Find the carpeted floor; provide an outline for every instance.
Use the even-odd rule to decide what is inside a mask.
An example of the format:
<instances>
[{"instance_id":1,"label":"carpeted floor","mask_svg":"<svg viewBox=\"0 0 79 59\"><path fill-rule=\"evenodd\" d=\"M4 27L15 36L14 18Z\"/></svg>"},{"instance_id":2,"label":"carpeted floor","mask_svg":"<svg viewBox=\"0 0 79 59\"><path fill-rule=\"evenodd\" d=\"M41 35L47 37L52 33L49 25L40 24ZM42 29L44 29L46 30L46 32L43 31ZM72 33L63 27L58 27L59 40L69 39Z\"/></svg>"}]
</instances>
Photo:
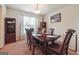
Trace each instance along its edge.
<instances>
[{"instance_id":1,"label":"carpeted floor","mask_svg":"<svg viewBox=\"0 0 79 59\"><path fill-rule=\"evenodd\" d=\"M0 49L0 52L5 52L9 54L7 55L31 55L32 53L31 49L30 51L28 46L29 45L27 45L25 40L20 40L22 41L17 41L17 42L5 45L4 47ZM36 50L35 54L38 55L42 55L42 54L39 49L36 49Z\"/></svg>"},{"instance_id":2,"label":"carpeted floor","mask_svg":"<svg viewBox=\"0 0 79 59\"><path fill-rule=\"evenodd\" d=\"M20 40L22 41L18 41L15 43L8 44L3 47L0 51L3 52L8 52L9 55L20 55L31 54L31 50L30 52L29 49L27 45L26 46L26 41L24 40Z\"/></svg>"}]
</instances>

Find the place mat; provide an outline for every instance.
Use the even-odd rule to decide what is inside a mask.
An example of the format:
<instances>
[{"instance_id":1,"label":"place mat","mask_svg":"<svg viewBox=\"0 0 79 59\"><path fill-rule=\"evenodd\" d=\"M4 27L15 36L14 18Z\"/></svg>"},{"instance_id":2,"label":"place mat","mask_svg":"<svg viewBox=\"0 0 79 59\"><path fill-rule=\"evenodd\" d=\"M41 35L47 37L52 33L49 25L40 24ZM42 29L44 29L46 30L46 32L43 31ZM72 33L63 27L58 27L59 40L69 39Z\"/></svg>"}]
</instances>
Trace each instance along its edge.
<instances>
[{"instance_id":1,"label":"place mat","mask_svg":"<svg viewBox=\"0 0 79 59\"><path fill-rule=\"evenodd\" d=\"M47 35L47 37L54 38L52 37L56 37L57 36Z\"/></svg>"}]
</instances>

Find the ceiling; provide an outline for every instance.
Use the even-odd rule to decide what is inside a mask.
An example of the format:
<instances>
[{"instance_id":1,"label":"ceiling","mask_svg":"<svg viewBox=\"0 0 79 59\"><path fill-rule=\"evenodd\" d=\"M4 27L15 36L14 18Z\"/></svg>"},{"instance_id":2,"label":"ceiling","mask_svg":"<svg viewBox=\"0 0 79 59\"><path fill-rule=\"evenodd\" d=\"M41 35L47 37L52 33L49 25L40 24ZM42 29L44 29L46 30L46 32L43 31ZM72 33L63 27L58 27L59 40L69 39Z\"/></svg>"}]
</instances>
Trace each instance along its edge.
<instances>
[{"instance_id":1,"label":"ceiling","mask_svg":"<svg viewBox=\"0 0 79 59\"><path fill-rule=\"evenodd\" d=\"M69 5L65 4L38 4L38 9L40 10L40 14L45 15L50 13L54 11L62 8ZM33 12L36 8L36 4L7 4L6 6L10 8L12 8L22 10L28 12L32 12L33 14Z\"/></svg>"}]
</instances>

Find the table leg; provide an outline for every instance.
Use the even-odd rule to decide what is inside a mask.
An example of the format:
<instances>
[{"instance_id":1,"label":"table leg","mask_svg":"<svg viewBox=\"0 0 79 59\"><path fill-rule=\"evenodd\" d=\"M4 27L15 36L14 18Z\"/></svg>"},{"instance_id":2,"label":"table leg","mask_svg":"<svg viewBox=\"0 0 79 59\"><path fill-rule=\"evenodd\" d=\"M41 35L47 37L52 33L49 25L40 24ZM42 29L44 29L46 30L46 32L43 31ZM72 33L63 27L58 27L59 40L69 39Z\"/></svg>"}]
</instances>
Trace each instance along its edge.
<instances>
[{"instance_id":1,"label":"table leg","mask_svg":"<svg viewBox=\"0 0 79 59\"><path fill-rule=\"evenodd\" d=\"M47 45L46 41L43 45L43 54L46 55L47 55Z\"/></svg>"}]
</instances>

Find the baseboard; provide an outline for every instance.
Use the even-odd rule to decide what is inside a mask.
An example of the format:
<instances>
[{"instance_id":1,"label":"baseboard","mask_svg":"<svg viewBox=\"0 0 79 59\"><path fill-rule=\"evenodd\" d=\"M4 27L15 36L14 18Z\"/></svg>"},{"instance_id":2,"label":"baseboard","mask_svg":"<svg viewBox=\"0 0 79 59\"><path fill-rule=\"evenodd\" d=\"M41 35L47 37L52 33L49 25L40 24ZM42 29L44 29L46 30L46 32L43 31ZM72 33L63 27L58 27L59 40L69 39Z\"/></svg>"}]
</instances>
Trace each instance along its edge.
<instances>
[{"instance_id":1,"label":"baseboard","mask_svg":"<svg viewBox=\"0 0 79 59\"><path fill-rule=\"evenodd\" d=\"M69 50L71 50L73 52L78 52L76 50L69 48Z\"/></svg>"}]
</instances>

